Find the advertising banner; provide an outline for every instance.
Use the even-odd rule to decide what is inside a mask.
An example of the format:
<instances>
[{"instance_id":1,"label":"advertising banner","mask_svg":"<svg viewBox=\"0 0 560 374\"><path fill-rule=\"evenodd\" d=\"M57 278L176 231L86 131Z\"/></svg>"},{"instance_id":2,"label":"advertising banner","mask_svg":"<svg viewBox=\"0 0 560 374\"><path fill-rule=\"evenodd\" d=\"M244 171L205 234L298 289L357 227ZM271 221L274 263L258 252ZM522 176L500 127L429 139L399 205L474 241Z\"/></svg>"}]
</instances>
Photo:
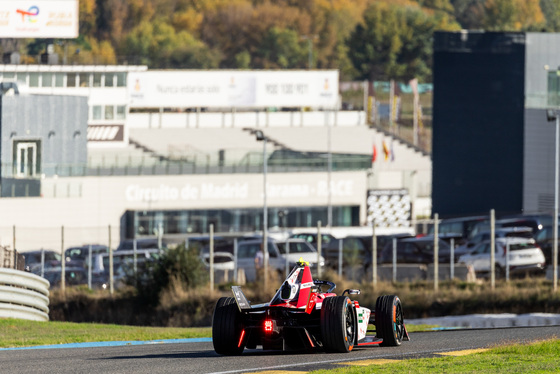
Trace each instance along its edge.
<instances>
[{"instance_id":1,"label":"advertising banner","mask_svg":"<svg viewBox=\"0 0 560 374\"><path fill-rule=\"evenodd\" d=\"M158 108L162 107L171 108L222 107L227 108L250 107L316 107L333 108L337 105L338 97L338 71L334 70L316 71L245 71L222 70L218 71L152 71L132 73L128 73L128 95L130 108Z\"/></svg>"},{"instance_id":2,"label":"advertising banner","mask_svg":"<svg viewBox=\"0 0 560 374\"><path fill-rule=\"evenodd\" d=\"M375 220L375 227L410 227L410 221L411 211L410 196L408 190L404 189L380 189L378 190L368 190L367 197L367 222L370 227Z\"/></svg>"},{"instance_id":3,"label":"advertising banner","mask_svg":"<svg viewBox=\"0 0 560 374\"><path fill-rule=\"evenodd\" d=\"M32 1L20 0L11 0L13 1L0 0L0 38L74 38L78 37L78 18L79 20L78 0L36 0Z\"/></svg>"}]
</instances>

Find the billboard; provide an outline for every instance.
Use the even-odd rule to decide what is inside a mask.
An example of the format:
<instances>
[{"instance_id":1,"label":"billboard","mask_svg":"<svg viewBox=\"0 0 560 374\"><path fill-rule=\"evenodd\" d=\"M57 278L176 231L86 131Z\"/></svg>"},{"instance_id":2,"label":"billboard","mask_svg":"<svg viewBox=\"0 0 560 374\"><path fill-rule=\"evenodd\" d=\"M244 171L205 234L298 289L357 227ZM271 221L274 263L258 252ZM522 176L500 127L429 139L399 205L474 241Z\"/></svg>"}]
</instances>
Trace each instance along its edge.
<instances>
[{"instance_id":1,"label":"billboard","mask_svg":"<svg viewBox=\"0 0 560 374\"><path fill-rule=\"evenodd\" d=\"M408 190L404 189L370 189L367 193L367 222L370 227L375 220L375 227L410 227L411 210L410 197Z\"/></svg>"},{"instance_id":2,"label":"billboard","mask_svg":"<svg viewBox=\"0 0 560 374\"><path fill-rule=\"evenodd\" d=\"M0 0L0 38L74 38L78 37L78 23L79 9L78 0L36 0L32 1L20 0Z\"/></svg>"},{"instance_id":3,"label":"billboard","mask_svg":"<svg viewBox=\"0 0 560 374\"><path fill-rule=\"evenodd\" d=\"M147 108L172 107L176 108L207 107L313 107L335 108L338 101L338 71L334 70L299 71L245 71L222 70L218 71L162 71L132 72L128 74L128 95L130 108Z\"/></svg>"}]
</instances>

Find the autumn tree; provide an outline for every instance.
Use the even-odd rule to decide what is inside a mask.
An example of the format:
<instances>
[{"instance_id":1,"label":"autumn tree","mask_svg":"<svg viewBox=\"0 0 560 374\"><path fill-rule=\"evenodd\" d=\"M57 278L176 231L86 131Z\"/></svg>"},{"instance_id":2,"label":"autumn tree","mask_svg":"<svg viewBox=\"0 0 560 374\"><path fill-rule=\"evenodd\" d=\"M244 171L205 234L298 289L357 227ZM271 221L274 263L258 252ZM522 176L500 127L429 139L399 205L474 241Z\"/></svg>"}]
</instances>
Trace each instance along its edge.
<instances>
[{"instance_id":1,"label":"autumn tree","mask_svg":"<svg viewBox=\"0 0 560 374\"><path fill-rule=\"evenodd\" d=\"M432 14L426 13L417 6L411 6L403 7L384 2L375 2L364 12L364 21L357 26L348 41L350 57L356 69L360 74L359 78L373 80L397 79L406 81L415 77L428 82L431 78L432 38L433 32L438 29L458 30L458 25L442 14Z\"/></svg>"},{"instance_id":2,"label":"autumn tree","mask_svg":"<svg viewBox=\"0 0 560 374\"><path fill-rule=\"evenodd\" d=\"M486 0L484 7L485 12L482 25L486 30L495 31L515 31L538 30L542 29L545 25L545 19L540 7L539 0Z\"/></svg>"}]
</instances>

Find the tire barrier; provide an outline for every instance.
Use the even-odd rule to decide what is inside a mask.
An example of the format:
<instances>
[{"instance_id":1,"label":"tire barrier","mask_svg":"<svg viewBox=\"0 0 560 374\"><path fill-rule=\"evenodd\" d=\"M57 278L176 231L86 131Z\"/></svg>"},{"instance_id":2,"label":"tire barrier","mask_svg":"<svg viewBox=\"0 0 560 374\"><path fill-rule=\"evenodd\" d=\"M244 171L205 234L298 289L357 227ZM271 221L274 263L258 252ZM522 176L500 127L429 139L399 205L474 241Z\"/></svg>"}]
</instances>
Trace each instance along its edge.
<instances>
[{"instance_id":1,"label":"tire barrier","mask_svg":"<svg viewBox=\"0 0 560 374\"><path fill-rule=\"evenodd\" d=\"M40 321L48 321L49 303L49 283L46 279L31 273L23 271L5 268L0 268L0 317L22 319Z\"/></svg>"}]
</instances>

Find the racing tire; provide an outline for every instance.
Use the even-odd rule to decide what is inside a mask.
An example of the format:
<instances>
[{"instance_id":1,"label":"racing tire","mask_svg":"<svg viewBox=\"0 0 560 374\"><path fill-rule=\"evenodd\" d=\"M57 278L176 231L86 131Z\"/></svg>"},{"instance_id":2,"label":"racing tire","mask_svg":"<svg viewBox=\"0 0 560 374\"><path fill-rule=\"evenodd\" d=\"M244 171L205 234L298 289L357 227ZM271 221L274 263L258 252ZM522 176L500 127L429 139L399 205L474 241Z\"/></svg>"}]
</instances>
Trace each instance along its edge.
<instances>
[{"instance_id":1,"label":"racing tire","mask_svg":"<svg viewBox=\"0 0 560 374\"><path fill-rule=\"evenodd\" d=\"M327 352L347 353L353 349L356 340L357 330L356 315L354 305L348 297L344 296L328 297L323 301L321 309L321 328L323 348Z\"/></svg>"},{"instance_id":2,"label":"racing tire","mask_svg":"<svg viewBox=\"0 0 560 374\"><path fill-rule=\"evenodd\" d=\"M215 352L222 355L240 355L244 349L244 344L240 345L242 328L241 314L233 297L222 297L217 302L213 313L212 334L212 340Z\"/></svg>"},{"instance_id":3,"label":"racing tire","mask_svg":"<svg viewBox=\"0 0 560 374\"><path fill-rule=\"evenodd\" d=\"M405 332L404 321L401 300L395 295L385 295L377 298L375 312L376 336L383 339L381 346L397 346L401 345Z\"/></svg>"}]
</instances>

